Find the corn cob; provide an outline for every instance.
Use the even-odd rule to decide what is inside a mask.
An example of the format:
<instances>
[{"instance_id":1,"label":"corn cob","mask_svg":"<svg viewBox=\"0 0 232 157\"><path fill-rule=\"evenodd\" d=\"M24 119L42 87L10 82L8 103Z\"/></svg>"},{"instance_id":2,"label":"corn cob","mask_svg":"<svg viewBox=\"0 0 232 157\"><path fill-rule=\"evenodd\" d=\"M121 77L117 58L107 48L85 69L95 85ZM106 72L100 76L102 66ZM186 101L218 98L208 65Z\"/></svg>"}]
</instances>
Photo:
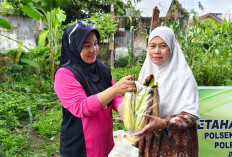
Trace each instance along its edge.
<instances>
[{"instance_id":1,"label":"corn cob","mask_svg":"<svg viewBox=\"0 0 232 157\"><path fill-rule=\"evenodd\" d=\"M144 115L142 114L150 114L151 110L152 102L152 95L149 95L149 99L146 103L145 101L146 105L142 105L140 106L144 108L140 108L141 111L136 112L137 114L135 126L136 132L137 132L143 129L148 122L146 118L142 116ZM140 112L142 113L137 113Z\"/></svg>"},{"instance_id":2,"label":"corn cob","mask_svg":"<svg viewBox=\"0 0 232 157\"><path fill-rule=\"evenodd\" d=\"M128 130L133 130L134 128L134 123L135 119L134 114L134 108L133 106L134 102L133 104L134 98L134 93L130 92L126 92L128 93L125 93L125 96L123 100L123 119L124 127Z\"/></svg>"},{"instance_id":3,"label":"corn cob","mask_svg":"<svg viewBox=\"0 0 232 157\"><path fill-rule=\"evenodd\" d=\"M136 101L135 108L136 106L135 110L139 110L139 108L143 102L147 102L148 100L149 94L150 96L149 92L150 94L150 90L154 85L154 78L152 74L150 74L145 80L144 84L142 84L146 86L144 87L143 88L136 96ZM138 83L137 85L139 85Z\"/></svg>"},{"instance_id":4,"label":"corn cob","mask_svg":"<svg viewBox=\"0 0 232 157\"><path fill-rule=\"evenodd\" d=\"M151 113L152 99L152 95L154 95L150 92L154 90L152 88L154 85L154 78L152 74L146 78L146 79L143 85L142 85L137 82L136 84L137 90L136 99L135 97L135 93L131 92L129 92L125 93L125 96L123 100L123 117L124 127L128 130L136 130L136 132L141 130L147 123L147 120L141 115L145 114L145 111L149 110L149 114ZM144 84L145 86L145 87L143 86Z\"/></svg>"},{"instance_id":5,"label":"corn cob","mask_svg":"<svg viewBox=\"0 0 232 157\"><path fill-rule=\"evenodd\" d=\"M148 100L149 96L149 90L150 88L145 87L136 95L135 108L136 111L139 110L140 106L143 104L144 106L144 102L146 102Z\"/></svg>"},{"instance_id":6,"label":"corn cob","mask_svg":"<svg viewBox=\"0 0 232 157\"><path fill-rule=\"evenodd\" d=\"M152 74L146 78L144 84L142 84L148 87L143 87L143 90L140 90L142 91L135 96L139 98L136 99L136 105L135 103L136 109L135 107L136 113L136 119L135 126L136 132L137 132L143 129L146 124L147 124L147 120L142 116L145 112L149 111L149 113L147 113L146 114L150 114L151 110L152 102L152 94L150 93L154 90L150 87L153 87L154 85L154 78Z\"/></svg>"},{"instance_id":7,"label":"corn cob","mask_svg":"<svg viewBox=\"0 0 232 157\"><path fill-rule=\"evenodd\" d=\"M143 84L150 86L151 85L153 89L152 93L149 93L150 96L148 101L146 105L142 104L140 104L140 109L142 106L146 106L146 110L145 108L146 113L150 115L159 116L159 97L158 92L157 85L154 85L154 78L152 83L152 81L150 81L149 85L147 83L149 80L146 79L145 83ZM154 144L154 139L158 137L160 134L159 130L156 130L146 135L145 138L141 139L139 142L139 157L147 157L154 156L153 152L154 150L153 146ZM141 117L141 119L139 123L136 128L136 132L142 130L149 121L143 117ZM137 116L137 121L139 118L137 114Z\"/></svg>"}]
</instances>

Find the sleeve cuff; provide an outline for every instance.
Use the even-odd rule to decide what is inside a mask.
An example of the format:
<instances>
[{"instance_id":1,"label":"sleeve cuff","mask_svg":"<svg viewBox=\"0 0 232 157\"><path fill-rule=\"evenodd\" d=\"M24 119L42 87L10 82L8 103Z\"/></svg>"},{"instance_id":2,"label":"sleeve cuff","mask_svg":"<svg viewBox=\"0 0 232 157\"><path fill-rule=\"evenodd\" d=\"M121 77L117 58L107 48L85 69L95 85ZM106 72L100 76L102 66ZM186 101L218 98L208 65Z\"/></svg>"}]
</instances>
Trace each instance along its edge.
<instances>
[{"instance_id":1,"label":"sleeve cuff","mask_svg":"<svg viewBox=\"0 0 232 157\"><path fill-rule=\"evenodd\" d=\"M121 94L117 95L114 99L112 103L113 108L117 113L118 111L118 109L117 109L120 104L122 104L123 99L121 95L119 95Z\"/></svg>"}]
</instances>

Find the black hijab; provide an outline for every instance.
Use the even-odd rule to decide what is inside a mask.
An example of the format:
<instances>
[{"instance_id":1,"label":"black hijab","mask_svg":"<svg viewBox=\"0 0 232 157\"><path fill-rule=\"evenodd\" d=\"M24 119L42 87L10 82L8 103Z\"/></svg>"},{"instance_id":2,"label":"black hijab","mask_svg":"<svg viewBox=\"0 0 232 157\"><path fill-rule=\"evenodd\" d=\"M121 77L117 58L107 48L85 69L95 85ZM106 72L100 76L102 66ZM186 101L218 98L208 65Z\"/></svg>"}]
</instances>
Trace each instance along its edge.
<instances>
[{"instance_id":1,"label":"black hijab","mask_svg":"<svg viewBox=\"0 0 232 157\"><path fill-rule=\"evenodd\" d=\"M76 24L72 25L67 28L66 29L63 35L62 41L62 45L60 62L60 66L63 67L67 68L72 71L78 81L83 87L87 95L88 96L96 94L106 89L111 86L112 86L111 81L112 77L111 75L111 71L109 67L103 64L98 60L91 64L88 64L83 61L80 55L83 44L85 40L89 33L93 31L96 35L99 43L100 36L99 32L94 28L83 21L78 21Z\"/></svg>"}]
</instances>

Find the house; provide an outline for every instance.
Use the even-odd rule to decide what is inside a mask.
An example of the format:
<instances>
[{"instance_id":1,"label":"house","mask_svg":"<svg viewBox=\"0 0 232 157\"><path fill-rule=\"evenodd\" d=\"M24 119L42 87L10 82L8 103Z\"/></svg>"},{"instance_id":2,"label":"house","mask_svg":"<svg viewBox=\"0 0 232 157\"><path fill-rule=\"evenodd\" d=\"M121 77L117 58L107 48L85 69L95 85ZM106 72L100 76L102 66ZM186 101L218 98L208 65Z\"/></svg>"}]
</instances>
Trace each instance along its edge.
<instances>
[{"instance_id":1,"label":"house","mask_svg":"<svg viewBox=\"0 0 232 157\"><path fill-rule=\"evenodd\" d=\"M221 14L219 13L210 13L200 16L198 16L196 17L198 21L204 21L209 20L210 21L214 21L218 23L222 23L224 21L220 18L221 16ZM194 23L193 19L190 19L189 22L189 27L191 27Z\"/></svg>"},{"instance_id":2,"label":"house","mask_svg":"<svg viewBox=\"0 0 232 157\"><path fill-rule=\"evenodd\" d=\"M186 9L182 7L182 6L178 0L172 0L172 1L166 15L167 20L168 19L172 19L172 21L176 21L179 20L179 22L186 21L190 20L189 19L189 14ZM185 28L187 25L187 24L182 26Z\"/></svg>"},{"instance_id":3,"label":"house","mask_svg":"<svg viewBox=\"0 0 232 157\"><path fill-rule=\"evenodd\" d=\"M132 47L133 51L135 54L135 56L144 55L144 50L146 53L147 45L147 40L150 29L152 17L136 17L136 18L133 24L134 28L134 32L132 36L131 36L130 31L130 24L128 21L128 16L121 16L119 17L115 17L115 20L119 21L116 32L114 40L115 44L115 57L116 61L120 56L127 56L128 54L128 46L130 41L130 37L133 37L132 38ZM184 29L187 27L187 23L189 19L189 14L186 9L182 7L182 6L178 0L172 0L168 10L166 14L166 17L159 17L159 25L164 22L166 22L170 20L173 22L178 20L181 24L182 21L187 21L180 27Z\"/></svg>"}]
</instances>

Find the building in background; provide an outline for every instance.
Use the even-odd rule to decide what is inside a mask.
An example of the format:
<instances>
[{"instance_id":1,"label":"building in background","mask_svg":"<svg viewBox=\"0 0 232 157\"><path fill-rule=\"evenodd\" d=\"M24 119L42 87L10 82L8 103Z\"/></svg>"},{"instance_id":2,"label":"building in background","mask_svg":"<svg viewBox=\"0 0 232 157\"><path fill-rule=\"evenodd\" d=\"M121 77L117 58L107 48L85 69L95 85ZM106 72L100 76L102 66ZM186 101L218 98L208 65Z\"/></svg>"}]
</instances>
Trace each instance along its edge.
<instances>
[{"instance_id":1,"label":"building in background","mask_svg":"<svg viewBox=\"0 0 232 157\"><path fill-rule=\"evenodd\" d=\"M131 25L127 17L133 15L133 13L128 11L126 16L115 17L115 20L119 21L116 33L114 43L115 41L115 58L116 60L120 58L120 56L124 57L128 55L128 46L131 40L132 44L132 49L135 56L138 56L146 54L147 44L147 39L149 34L151 23L152 18L152 14L148 17L144 17L136 15L132 16L136 18L132 25L133 25L134 29L133 35L130 34L130 27ZM185 21L181 28L185 29L189 20L189 14L186 9L182 7L178 0L172 0L172 1L167 12L165 17L161 17L161 14L159 17L159 24L160 26L162 22L166 22L170 20L173 22L175 21L179 21L180 22Z\"/></svg>"},{"instance_id":2,"label":"building in background","mask_svg":"<svg viewBox=\"0 0 232 157\"><path fill-rule=\"evenodd\" d=\"M209 21L214 21L218 23L222 23L223 22L222 17L222 13L210 13L200 16L198 16L196 17L198 21L204 21L208 20ZM192 19L190 19L189 22L189 27L190 27L194 24L194 20Z\"/></svg>"}]
</instances>

